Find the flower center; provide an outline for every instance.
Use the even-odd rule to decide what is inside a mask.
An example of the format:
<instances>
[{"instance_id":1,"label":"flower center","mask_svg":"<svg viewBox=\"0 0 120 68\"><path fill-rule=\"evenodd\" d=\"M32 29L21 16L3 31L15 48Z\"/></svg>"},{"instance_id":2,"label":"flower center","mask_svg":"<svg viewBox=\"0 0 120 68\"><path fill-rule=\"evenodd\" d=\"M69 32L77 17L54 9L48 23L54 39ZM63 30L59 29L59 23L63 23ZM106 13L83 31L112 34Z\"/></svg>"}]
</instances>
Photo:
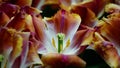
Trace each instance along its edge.
<instances>
[{"instance_id":1,"label":"flower center","mask_svg":"<svg viewBox=\"0 0 120 68\"><path fill-rule=\"evenodd\" d=\"M66 36L62 33L58 33L57 35L58 41L58 53L60 53L63 49L63 41L65 37Z\"/></svg>"}]
</instances>

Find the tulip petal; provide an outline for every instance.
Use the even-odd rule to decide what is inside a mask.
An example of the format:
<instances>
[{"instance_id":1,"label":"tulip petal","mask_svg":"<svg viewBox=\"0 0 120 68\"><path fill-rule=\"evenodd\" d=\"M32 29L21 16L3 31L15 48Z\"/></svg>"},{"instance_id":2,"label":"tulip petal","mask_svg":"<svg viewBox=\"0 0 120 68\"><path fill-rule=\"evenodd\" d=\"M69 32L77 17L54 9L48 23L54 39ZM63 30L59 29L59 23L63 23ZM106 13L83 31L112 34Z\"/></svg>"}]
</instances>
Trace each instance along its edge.
<instances>
[{"instance_id":1,"label":"tulip petal","mask_svg":"<svg viewBox=\"0 0 120 68\"><path fill-rule=\"evenodd\" d=\"M22 31L28 31L35 32L34 25L33 27L32 19L31 15L30 15L26 13L21 11L21 12L16 15L13 19L14 20L12 20L8 23L7 27L17 29L15 30Z\"/></svg>"},{"instance_id":2,"label":"tulip petal","mask_svg":"<svg viewBox=\"0 0 120 68\"><path fill-rule=\"evenodd\" d=\"M14 14L15 16L17 12L18 14L19 6L7 3L2 3L0 6L0 11L2 11L6 13L10 18L14 16Z\"/></svg>"},{"instance_id":3,"label":"tulip petal","mask_svg":"<svg viewBox=\"0 0 120 68\"><path fill-rule=\"evenodd\" d=\"M119 68L120 64L119 59L119 55L113 43L106 41L97 33L95 31L94 39L94 43L95 45L93 47L97 52L106 62L110 67L115 68Z\"/></svg>"},{"instance_id":4,"label":"tulip petal","mask_svg":"<svg viewBox=\"0 0 120 68\"><path fill-rule=\"evenodd\" d=\"M75 55L67 55L52 53L48 54L42 55L41 61L42 60L45 66L45 67L54 68L70 68L68 67L77 68L85 68L86 62L77 56Z\"/></svg>"},{"instance_id":5,"label":"tulip petal","mask_svg":"<svg viewBox=\"0 0 120 68\"><path fill-rule=\"evenodd\" d=\"M17 5L22 6L31 6L32 5L32 1L34 0L17 0L16 3Z\"/></svg>"},{"instance_id":6,"label":"tulip petal","mask_svg":"<svg viewBox=\"0 0 120 68\"><path fill-rule=\"evenodd\" d=\"M49 33L47 35L47 31L46 26L44 22L41 18L37 17L34 15L31 17L33 18L33 22L35 29L36 33L35 34L35 38L40 41L40 46L37 46L41 48L39 49L38 48L38 53L44 53L45 50L46 51L47 49L47 52L52 52L50 51L55 52L57 51L54 51L54 49L52 45L51 40L48 35ZM41 49L42 47L42 50L39 50ZM42 52L43 49L44 51Z\"/></svg>"},{"instance_id":7,"label":"tulip petal","mask_svg":"<svg viewBox=\"0 0 120 68\"><path fill-rule=\"evenodd\" d=\"M80 15L75 14L71 14L68 12L64 10L59 10L61 11L58 11L56 15L50 19L46 21L48 22L46 23L49 31L50 28L52 32L53 31L56 33L54 34L61 33L65 34L65 38L67 39L70 38L70 41L73 37L72 36L74 35L78 28L80 24L81 20L79 16Z\"/></svg>"},{"instance_id":8,"label":"tulip petal","mask_svg":"<svg viewBox=\"0 0 120 68\"><path fill-rule=\"evenodd\" d=\"M0 32L3 33L4 33L4 35L0 34L3 36L0 36L4 38L1 38L1 45L3 48L3 54L5 57L6 62L8 62L7 65L7 67L11 67L15 59L21 54L22 48L22 41L23 41L22 37L18 34L16 33L14 29L7 29L9 30L4 29ZM9 38L9 39L8 40L8 38ZM6 63L5 62L5 64L6 64Z\"/></svg>"},{"instance_id":9,"label":"tulip petal","mask_svg":"<svg viewBox=\"0 0 120 68\"><path fill-rule=\"evenodd\" d=\"M86 25L92 27L94 27L95 26L97 22L97 17L96 19L95 13L88 8L81 6L77 6L79 7L73 7L71 10L71 12L76 13L80 15L82 20L81 24Z\"/></svg>"},{"instance_id":10,"label":"tulip petal","mask_svg":"<svg viewBox=\"0 0 120 68\"><path fill-rule=\"evenodd\" d=\"M27 50L29 50L24 46L28 46L29 32L27 33L23 33L15 31L17 30L12 29L2 28L0 33L0 37L3 37L1 38L0 38L1 42L0 42L2 49L0 49L0 50L5 58L4 59L2 64L2 68L6 67L9 68L7 67L12 68L16 68L16 65L18 67L19 66L20 68L20 64L22 66L21 62L22 63L24 63L26 57L24 56L27 54ZM17 64L16 62L17 60Z\"/></svg>"},{"instance_id":11,"label":"tulip petal","mask_svg":"<svg viewBox=\"0 0 120 68\"><path fill-rule=\"evenodd\" d=\"M21 7L20 11L25 12L28 14L33 15L39 15L41 11L40 10L33 7L28 6L24 6L22 7Z\"/></svg>"},{"instance_id":12,"label":"tulip petal","mask_svg":"<svg viewBox=\"0 0 120 68\"><path fill-rule=\"evenodd\" d=\"M107 4L111 1L109 0L86 0L82 2L77 4L78 5L73 5L73 8L81 7L85 7L88 8L94 12L97 17L100 13L101 15L101 11L103 14L103 10L106 4Z\"/></svg>"},{"instance_id":13,"label":"tulip petal","mask_svg":"<svg viewBox=\"0 0 120 68\"><path fill-rule=\"evenodd\" d=\"M37 49L36 50L35 45L31 43L29 46L29 51L28 52L27 59L26 63L27 67L31 65L38 64L43 64L40 59L39 54L38 56Z\"/></svg>"},{"instance_id":14,"label":"tulip petal","mask_svg":"<svg viewBox=\"0 0 120 68\"><path fill-rule=\"evenodd\" d=\"M70 46L64 50L66 51L62 52L64 53L67 54L65 53L70 54L77 54L77 55L81 53L81 52L85 50L86 47L92 43L93 38L92 34L93 36L94 30L92 29L87 29L89 28L86 29L85 27L85 29L77 31L71 42Z\"/></svg>"},{"instance_id":15,"label":"tulip petal","mask_svg":"<svg viewBox=\"0 0 120 68\"><path fill-rule=\"evenodd\" d=\"M113 4L106 5L108 6L108 9L106 9L106 13L107 12L111 14L106 17L108 18L102 18L102 21L101 19L98 25L97 25L99 28L99 33L104 37L110 41L114 43L120 55L120 49L119 51L120 45L120 40L119 42L120 38L119 36L120 32L119 34L120 30L119 29L120 25L119 27L120 22L119 17L120 19L120 13L119 12L120 10L118 6ZM111 5L115 5L113 7L109 8Z\"/></svg>"},{"instance_id":16,"label":"tulip petal","mask_svg":"<svg viewBox=\"0 0 120 68\"><path fill-rule=\"evenodd\" d=\"M10 20L10 19L4 12L0 11L0 27L2 27L6 25Z\"/></svg>"}]
</instances>

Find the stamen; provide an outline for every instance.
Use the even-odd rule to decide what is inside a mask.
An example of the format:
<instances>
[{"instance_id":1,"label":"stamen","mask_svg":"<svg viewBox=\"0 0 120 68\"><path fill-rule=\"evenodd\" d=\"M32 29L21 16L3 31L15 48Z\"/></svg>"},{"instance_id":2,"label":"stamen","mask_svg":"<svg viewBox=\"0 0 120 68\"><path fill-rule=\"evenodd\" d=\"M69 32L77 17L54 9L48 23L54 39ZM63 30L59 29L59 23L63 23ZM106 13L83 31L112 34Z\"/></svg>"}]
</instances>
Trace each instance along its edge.
<instances>
[{"instance_id":1,"label":"stamen","mask_svg":"<svg viewBox=\"0 0 120 68\"><path fill-rule=\"evenodd\" d=\"M70 39L68 39L66 43L66 47L65 48L69 47L70 43Z\"/></svg>"},{"instance_id":2,"label":"stamen","mask_svg":"<svg viewBox=\"0 0 120 68\"><path fill-rule=\"evenodd\" d=\"M52 38L52 43L53 47L57 48L56 47L56 46L54 38Z\"/></svg>"},{"instance_id":3,"label":"stamen","mask_svg":"<svg viewBox=\"0 0 120 68\"><path fill-rule=\"evenodd\" d=\"M63 42L65 35L63 33L59 33L57 34L58 40L58 53L60 53L63 49Z\"/></svg>"}]
</instances>

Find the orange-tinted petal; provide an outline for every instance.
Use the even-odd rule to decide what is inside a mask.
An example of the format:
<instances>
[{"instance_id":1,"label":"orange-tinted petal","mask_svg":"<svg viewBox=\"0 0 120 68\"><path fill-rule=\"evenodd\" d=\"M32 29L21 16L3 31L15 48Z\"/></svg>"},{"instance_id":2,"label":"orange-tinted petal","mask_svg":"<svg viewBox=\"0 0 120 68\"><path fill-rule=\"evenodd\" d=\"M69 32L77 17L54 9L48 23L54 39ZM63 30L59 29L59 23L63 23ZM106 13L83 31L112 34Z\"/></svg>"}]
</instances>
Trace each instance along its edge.
<instances>
[{"instance_id":1,"label":"orange-tinted petal","mask_svg":"<svg viewBox=\"0 0 120 68\"><path fill-rule=\"evenodd\" d=\"M102 34L102 36L103 36L115 44L117 45L115 46L119 48L120 46L120 35L119 37L120 33L120 28L119 30L120 24L119 26L120 22L120 13L115 13L117 12L114 13L109 15L108 18L104 18L99 22L101 23L97 25L100 27L99 31L100 29L100 34Z\"/></svg>"},{"instance_id":2,"label":"orange-tinted petal","mask_svg":"<svg viewBox=\"0 0 120 68\"><path fill-rule=\"evenodd\" d=\"M1 4L0 5L0 11L2 11L6 13L10 18L14 16L15 14L16 16L16 12L17 14L19 10L19 6L12 4L7 3L3 3Z\"/></svg>"},{"instance_id":3,"label":"orange-tinted petal","mask_svg":"<svg viewBox=\"0 0 120 68\"><path fill-rule=\"evenodd\" d=\"M11 20L7 26L7 27L17 29L15 30L22 31L28 31L35 32L34 25L33 27L32 19L31 15L25 13L25 12L21 12L19 13Z\"/></svg>"},{"instance_id":4,"label":"orange-tinted petal","mask_svg":"<svg viewBox=\"0 0 120 68\"><path fill-rule=\"evenodd\" d=\"M32 17L33 23L36 33L35 33L38 40L40 40L42 43L45 37L45 33L44 35L45 31L44 33L45 29L45 24L41 17L38 17L34 15Z\"/></svg>"},{"instance_id":5,"label":"orange-tinted petal","mask_svg":"<svg viewBox=\"0 0 120 68\"><path fill-rule=\"evenodd\" d=\"M80 15L82 20L81 24L86 25L92 27L94 27L96 25L97 21L97 19L95 13L88 8L87 8L83 6L79 6L77 7L73 7L71 10L71 12L76 13Z\"/></svg>"},{"instance_id":6,"label":"orange-tinted petal","mask_svg":"<svg viewBox=\"0 0 120 68\"><path fill-rule=\"evenodd\" d=\"M43 64L40 59L39 55L38 55L36 47L35 49L35 44L34 46L32 42L29 46L29 51L28 51L26 64L28 66L36 64Z\"/></svg>"},{"instance_id":7,"label":"orange-tinted petal","mask_svg":"<svg viewBox=\"0 0 120 68\"><path fill-rule=\"evenodd\" d=\"M28 14L33 15L39 15L41 11L39 9L32 7L28 6L24 6L22 7L21 7L20 11L25 12Z\"/></svg>"},{"instance_id":8,"label":"orange-tinted petal","mask_svg":"<svg viewBox=\"0 0 120 68\"><path fill-rule=\"evenodd\" d=\"M6 60L5 63L5 65L7 61L8 62L7 65L9 67L11 67L15 59L21 54L22 44L23 40L21 36L17 34L15 30L11 29L6 30L8 29L2 29L0 33L2 36L0 36L1 38L0 39L1 39L0 43L2 48L2 52L5 58L4 60ZM8 38L9 38L9 39L8 40ZM17 51L16 52L16 50L17 50ZM9 62L10 62L10 63L9 64ZM4 64L3 65L4 67Z\"/></svg>"},{"instance_id":9,"label":"orange-tinted petal","mask_svg":"<svg viewBox=\"0 0 120 68\"><path fill-rule=\"evenodd\" d=\"M106 41L97 33L95 31L94 38L94 46L93 47L97 52L106 62L110 67L115 68L119 68L120 64L119 59L120 58L118 52L113 43Z\"/></svg>"},{"instance_id":10,"label":"orange-tinted petal","mask_svg":"<svg viewBox=\"0 0 120 68\"><path fill-rule=\"evenodd\" d=\"M10 19L4 12L0 12L0 28L2 25L2 27L6 25L10 20Z\"/></svg>"},{"instance_id":11,"label":"orange-tinted petal","mask_svg":"<svg viewBox=\"0 0 120 68\"><path fill-rule=\"evenodd\" d=\"M86 0L76 5L73 5L73 8L84 7L88 8L94 12L97 17L100 13L101 13L104 8L106 4L110 2L110 0Z\"/></svg>"},{"instance_id":12,"label":"orange-tinted petal","mask_svg":"<svg viewBox=\"0 0 120 68\"><path fill-rule=\"evenodd\" d=\"M43 62L45 67L54 68L70 68L68 67L77 68L85 68L86 64L86 62L77 56L75 55L67 55L59 54L52 53L48 54L42 55L41 59Z\"/></svg>"},{"instance_id":13,"label":"orange-tinted petal","mask_svg":"<svg viewBox=\"0 0 120 68\"><path fill-rule=\"evenodd\" d=\"M16 3L17 5L22 6L31 6L32 5L32 1L34 0L17 0Z\"/></svg>"}]
</instances>

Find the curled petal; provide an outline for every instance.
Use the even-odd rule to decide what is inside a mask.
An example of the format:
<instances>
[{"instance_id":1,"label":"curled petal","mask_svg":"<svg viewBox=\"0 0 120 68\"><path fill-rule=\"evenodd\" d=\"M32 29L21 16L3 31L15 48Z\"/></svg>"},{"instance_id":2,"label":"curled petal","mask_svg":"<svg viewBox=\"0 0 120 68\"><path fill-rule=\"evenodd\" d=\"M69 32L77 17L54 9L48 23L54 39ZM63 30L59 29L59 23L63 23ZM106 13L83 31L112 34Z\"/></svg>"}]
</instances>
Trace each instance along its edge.
<instances>
[{"instance_id":1,"label":"curled petal","mask_svg":"<svg viewBox=\"0 0 120 68\"><path fill-rule=\"evenodd\" d=\"M112 14L110 14L107 18L103 18L100 22L100 24L98 24L99 28L99 30L100 34L106 38L110 41L114 43L116 46L116 47L118 50L119 52L120 44L120 40L119 42L120 38L120 35L119 37L120 33L120 28L119 30L120 24L119 26L120 22L120 18L119 20L120 16L120 13L116 12Z\"/></svg>"},{"instance_id":2,"label":"curled petal","mask_svg":"<svg viewBox=\"0 0 120 68\"><path fill-rule=\"evenodd\" d=\"M93 47L97 52L106 62L109 66L115 68L119 68L120 64L119 59L120 58L118 52L115 47L113 43L105 41L99 34L95 32L94 39L94 43L95 45Z\"/></svg>"},{"instance_id":3,"label":"curled petal","mask_svg":"<svg viewBox=\"0 0 120 68\"><path fill-rule=\"evenodd\" d=\"M45 66L45 67L54 68L70 68L68 67L77 68L85 68L86 64L86 62L77 56L75 55L67 55L59 54L52 53L48 54L42 55L41 59L43 62Z\"/></svg>"},{"instance_id":4,"label":"curled petal","mask_svg":"<svg viewBox=\"0 0 120 68\"><path fill-rule=\"evenodd\" d=\"M19 6L11 4L6 3L2 3L1 5L0 3L0 11L2 11L6 13L10 18L14 16L14 14L15 16L17 12L18 14Z\"/></svg>"},{"instance_id":5,"label":"curled petal","mask_svg":"<svg viewBox=\"0 0 120 68\"><path fill-rule=\"evenodd\" d=\"M116 4L110 3L111 4L107 4L105 7L105 12L111 14L115 12L120 12L120 6Z\"/></svg>"},{"instance_id":6,"label":"curled petal","mask_svg":"<svg viewBox=\"0 0 120 68\"><path fill-rule=\"evenodd\" d=\"M4 12L0 12L0 28L2 25L2 27L6 25L10 20L10 19Z\"/></svg>"},{"instance_id":7,"label":"curled petal","mask_svg":"<svg viewBox=\"0 0 120 68\"><path fill-rule=\"evenodd\" d=\"M33 27L32 19L31 15L25 13L25 12L21 12L19 13L8 23L7 27L17 29L15 30L22 31L28 31L35 32L34 25Z\"/></svg>"}]
</instances>

